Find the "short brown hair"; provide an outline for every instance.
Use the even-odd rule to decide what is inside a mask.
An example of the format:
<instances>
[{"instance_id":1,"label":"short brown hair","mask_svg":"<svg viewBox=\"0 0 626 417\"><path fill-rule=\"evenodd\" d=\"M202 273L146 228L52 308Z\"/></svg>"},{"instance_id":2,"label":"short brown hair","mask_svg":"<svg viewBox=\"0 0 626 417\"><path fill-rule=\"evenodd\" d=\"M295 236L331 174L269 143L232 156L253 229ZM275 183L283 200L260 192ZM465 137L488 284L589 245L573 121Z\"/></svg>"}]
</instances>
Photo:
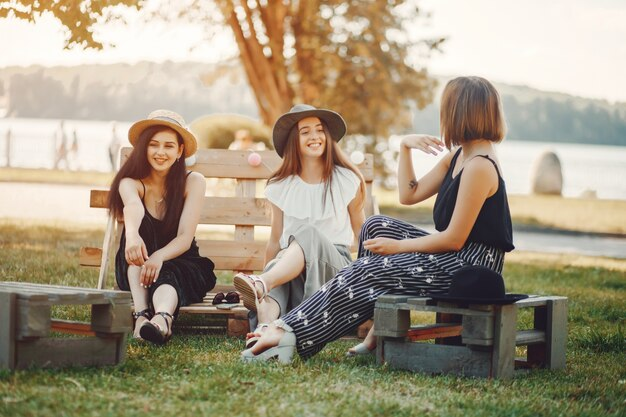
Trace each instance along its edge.
<instances>
[{"instance_id":1,"label":"short brown hair","mask_svg":"<svg viewBox=\"0 0 626 417\"><path fill-rule=\"evenodd\" d=\"M448 149L454 146L458 146L468 141L479 139L485 139L495 142L499 142L504 138L506 127L500 97L494 86L487 80L481 77L472 76L470 77L459 77L449 81L444 90L442 96L440 112L440 124L441 134L445 144Z\"/></svg>"}]
</instances>

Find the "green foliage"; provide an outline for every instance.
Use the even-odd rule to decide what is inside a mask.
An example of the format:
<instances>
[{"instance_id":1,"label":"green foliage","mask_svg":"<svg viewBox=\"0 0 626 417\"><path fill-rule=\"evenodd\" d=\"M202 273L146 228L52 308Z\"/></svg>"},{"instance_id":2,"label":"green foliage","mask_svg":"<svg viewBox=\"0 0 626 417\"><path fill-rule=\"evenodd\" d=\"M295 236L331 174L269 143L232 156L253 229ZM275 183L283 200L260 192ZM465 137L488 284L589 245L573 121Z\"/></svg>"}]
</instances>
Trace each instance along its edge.
<instances>
[{"instance_id":1,"label":"green foliage","mask_svg":"<svg viewBox=\"0 0 626 417\"><path fill-rule=\"evenodd\" d=\"M0 2L0 17L12 16L33 21L49 10L68 30L67 47L74 46L101 48L102 44L93 37L93 28L97 22L122 18L117 10L109 6L122 5L159 11L150 14L150 22L160 18L167 21L199 22L214 31L216 25L230 27L238 45L248 80L256 99L259 113L265 124L270 125L295 102L304 102L338 111L347 119L350 133L365 135L374 139L364 144L364 151L379 154L386 150L387 136L391 133L404 131L411 126L411 108L424 108L431 101L436 81L428 75L423 62L433 50L438 50L444 39L415 39L408 29L422 17L417 0L371 1L354 0L264 1L213 0L191 0L183 2L167 2L160 0L59 1L37 2L21 0L15 2ZM386 168L383 160L377 157L375 165ZM221 13L221 19L214 16Z\"/></svg>"},{"instance_id":2,"label":"green foliage","mask_svg":"<svg viewBox=\"0 0 626 417\"><path fill-rule=\"evenodd\" d=\"M78 46L88 48L102 49L103 44L93 37L93 26L112 15L114 6L121 5L137 8L142 0L42 0L38 1L22 0L13 0L9 1L0 1L0 18L12 17L36 22L43 14L51 13L67 30L66 47Z\"/></svg>"},{"instance_id":3,"label":"green foliage","mask_svg":"<svg viewBox=\"0 0 626 417\"><path fill-rule=\"evenodd\" d=\"M611 284L626 281L626 262L593 258L594 267L577 267L553 257L527 259L512 256L506 261L505 274L508 291L564 295L569 297L567 368L561 371L533 370L506 381L426 375L394 370L376 364L373 358L346 359L343 352L355 341L339 341L330 344L318 355L306 362L298 360L288 367L275 364L249 365L240 363L238 355L243 348L243 340L201 332L191 333L178 328L172 342L161 348L134 341L129 342L126 361L118 367L89 368L71 368L60 370L32 369L12 372L0 371L0 416L122 415L127 416L266 416L270 415L355 416L491 416L623 416L626 387L624 329L612 318L626 306L626 288L614 288ZM0 275L5 279L73 285L94 286L96 281L96 271L76 268L78 246L98 244L104 232L100 230L11 225L0 222ZM63 317L82 319L84 312L67 310L58 313ZM606 318L596 309L605 304Z\"/></svg>"}]
</instances>

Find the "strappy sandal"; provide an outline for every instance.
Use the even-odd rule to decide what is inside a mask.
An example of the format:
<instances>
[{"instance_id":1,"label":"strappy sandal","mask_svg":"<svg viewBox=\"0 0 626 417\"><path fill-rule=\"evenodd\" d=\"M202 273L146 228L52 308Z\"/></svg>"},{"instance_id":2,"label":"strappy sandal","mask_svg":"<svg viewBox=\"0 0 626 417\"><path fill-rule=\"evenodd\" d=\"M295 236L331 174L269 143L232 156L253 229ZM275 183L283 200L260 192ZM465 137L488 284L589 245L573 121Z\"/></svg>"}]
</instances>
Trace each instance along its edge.
<instances>
[{"instance_id":1,"label":"strappy sandal","mask_svg":"<svg viewBox=\"0 0 626 417\"><path fill-rule=\"evenodd\" d=\"M270 348L256 355L253 354L249 348L241 352L241 360L245 362L265 362L274 359L283 364L287 364L291 362L295 351L296 339L293 329L280 319L273 322L276 327L284 330L285 332L278 342L276 346Z\"/></svg>"},{"instance_id":2,"label":"strappy sandal","mask_svg":"<svg viewBox=\"0 0 626 417\"><path fill-rule=\"evenodd\" d=\"M247 350L251 348L257 343L261 336L256 334L262 334L264 330L268 327L269 327L269 324L265 323L260 323L253 332L247 334L246 337L246 342L245 346Z\"/></svg>"},{"instance_id":3,"label":"strappy sandal","mask_svg":"<svg viewBox=\"0 0 626 417\"><path fill-rule=\"evenodd\" d=\"M171 337L170 329L173 322L174 318L170 313L166 312L156 312L155 315L160 315L163 317L167 327L163 333L159 325L152 322L148 321L143 324L140 329L140 336L144 339L158 345L162 345L166 343ZM168 316L172 320L168 322Z\"/></svg>"},{"instance_id":4,"label":"strappy sandal","mask_svg":"<svg viewBox=\"0 0 626 417\"><path fill-rule=\"evenodd\" d=\"M268 292L266 283L262 279L255 275L249 275L242 273L238 273L234 278L234 286L241 295L243 299L243 303L246 308L257 313L261 301L266 297ZM262 292L260 297L257 296L256 286L256 282L260 282L262 286Z\"/></svg>"},{"instance_id":5,"label":"strappy sandal","mask_svg":"<svg viewBox=\"0 0 626 417\"><path fill-rule=\"evenodd\" d=\"M136 322L139 317L143 317L148 321L152 319L153 315L153 314L150 308L148 308L138 312L133 312L132 315L135 322L136 324ZM133 332L133 338L136 339L140 340L142 339L140 335L134 331Z\"/></svg>"}]
</instances>

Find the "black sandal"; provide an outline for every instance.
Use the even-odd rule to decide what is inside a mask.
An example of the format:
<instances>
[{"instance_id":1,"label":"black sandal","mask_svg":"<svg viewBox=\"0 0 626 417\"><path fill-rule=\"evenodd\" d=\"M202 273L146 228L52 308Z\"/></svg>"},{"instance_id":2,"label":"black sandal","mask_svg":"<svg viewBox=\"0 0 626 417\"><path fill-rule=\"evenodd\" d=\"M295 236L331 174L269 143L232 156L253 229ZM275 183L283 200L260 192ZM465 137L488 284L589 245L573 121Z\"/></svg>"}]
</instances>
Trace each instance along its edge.
<instances>
[{"instance_id":1,"label":"black sandal","mask_svg":"<svg viewBox=\"0 0 626 417\"><path fill-rule=\"evenodd\" d=\"M148 321L150 321L153 317L152 309L148 308L138 312L132 312L132 316L134 320L135 324L139 317L143 317ZM134 329L133 331L133 337L136 339L141 339L140 335L135 333Z\"/></svg>"},{"instance_id":2,"label":"black sandal","mask_svg":"<svg viewBox=\"0 0 626 417\"><path fill-rule=\"evenodd\" d=\"M156 312L155 315L157 314L163 317L167 327L164 333L161 330L160 326L150 321L145 322L140 329L140 336L144 339L158 345L162 345L166 343L171 337L170 329L173 322L174 318L170 313L164 312ZM168 316L171 320L171 323L167 321Z\"/></svg>"}]
</instances>

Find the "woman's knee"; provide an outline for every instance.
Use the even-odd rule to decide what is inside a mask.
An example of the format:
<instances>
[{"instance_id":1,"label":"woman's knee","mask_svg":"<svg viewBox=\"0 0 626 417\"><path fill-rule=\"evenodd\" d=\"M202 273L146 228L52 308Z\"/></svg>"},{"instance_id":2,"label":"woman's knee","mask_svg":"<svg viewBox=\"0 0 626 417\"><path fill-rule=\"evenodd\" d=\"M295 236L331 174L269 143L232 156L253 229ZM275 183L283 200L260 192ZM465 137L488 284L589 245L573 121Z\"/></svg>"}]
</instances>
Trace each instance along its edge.
<instances>
[{"instance_id":1,"label":"woman's knee","mask_svg":"<svg viewBox=\"0 0 626 417\"><path fill-rule=\"evenodd\" d=\"M383 224L389 221L389 217L384 215L374 215L368 218L367 218L363 225L361 229L361 241L373 236L376 230L380 228Z\"/></svg>"},{"instance_id":2,"label":"woman's knee","mask_svg":"<svg viewBox=\"0 0 626 417\"><path fill-rule=\"evenodd\" d=\"M317 227L313 225L309 224L304 224L297 227L293 233L292 238L290 244L298 238L309 239L315 236L321 235L321 233Z\"/></svg>"},{"instance_id":3,"label":"woman's knee","mask_svg":"<svg viewBox=\"0 0 626 417\"><path fill-rule=\"evenodd\" d=\"M127 276L129 280L132 279L138 279L140 275L141 269L140 267L133 265L129 265L127 271Z\"/></svg>"}]
</instances>

